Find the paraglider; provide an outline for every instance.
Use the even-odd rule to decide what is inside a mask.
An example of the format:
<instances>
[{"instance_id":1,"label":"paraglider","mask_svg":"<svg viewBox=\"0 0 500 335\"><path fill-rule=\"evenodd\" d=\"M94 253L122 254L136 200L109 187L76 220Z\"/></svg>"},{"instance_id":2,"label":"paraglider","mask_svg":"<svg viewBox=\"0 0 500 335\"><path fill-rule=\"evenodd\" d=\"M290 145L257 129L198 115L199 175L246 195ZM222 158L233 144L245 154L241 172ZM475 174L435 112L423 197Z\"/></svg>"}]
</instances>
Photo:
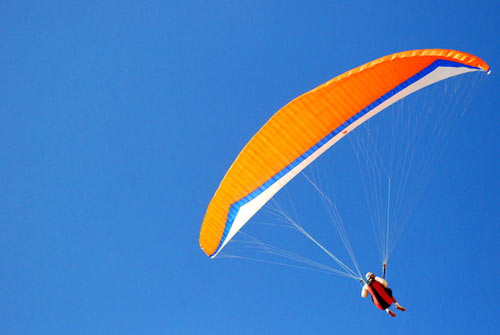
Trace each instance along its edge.
<instances>
[{"instance_id":1,"label":"paraglider","mask_svg":"<svg viewBox=\"0 0 500 335\"><path fill-rule=\"evenodd\" d=\"M289 182L322 154L363 123L398 101L428 86L445 79L476 71L489 73L489 66L480 58L460 51L440 49L424 49L397 53L380 58L342 74L291 101L272 116L251 139L239 154L225 175L209 204L203 220L199 240L202 250L211 258L216 257L221 251L250 219ZM397 309L404 311L393 296L384 279L388 255L392 249L388 247L389 231L388 227L384 234L384 278L379 278L370 273L362 290L363 298L370 294L376 306L394 317L396 315L388 308L394 303ZM290 220L294 228L312 241L345 270L345 276L364 282L356 263L357 273L350 269L300 226ZM388 182L388 205L390 204L391 178ZM331 200L319 190L322 197L331 204ZM351 249L347 240L345 249ZM341 227L339 234L346 235ZM387 226L389 226L389 215L387 215Z\"/></svg>"},{"instance_id":2,"label":"paraglider","mask_svg":"<svg viewBox=\"0 0 500 335\"><path fill-rule=\"evenodd\" d=\"M388 286L388 284L386 280L377 276L370 272L366 273L366 281L362 289L361 294L362 298L366 298L369 293L373 302L379 309L384 310L392 317L396 317L396 314L390 310L390 306L394 303L397 309L403 311L407 310L398 303L393 295L392 290Z\"/></svg>"}]
</instances>

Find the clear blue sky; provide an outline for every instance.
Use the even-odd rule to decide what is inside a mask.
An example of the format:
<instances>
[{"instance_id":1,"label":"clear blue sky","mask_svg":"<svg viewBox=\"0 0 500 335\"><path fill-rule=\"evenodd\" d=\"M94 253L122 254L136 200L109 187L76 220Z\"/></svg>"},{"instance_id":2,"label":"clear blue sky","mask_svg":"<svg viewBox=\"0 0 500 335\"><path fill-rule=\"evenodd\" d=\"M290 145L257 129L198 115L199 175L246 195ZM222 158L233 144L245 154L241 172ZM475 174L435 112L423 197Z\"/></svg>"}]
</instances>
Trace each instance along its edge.
<instances>
[{"instance_id":1,"label":"clear blue sky","mask_svg":"<svg viewBox=\"0 0 500 335\"><path fill-rule=\"evenodd\" d=\"M3 1L0 5L0 326L2 334L383 334L496 334L500 324L498 316L500 292L499 164L500 46L500 6L498 1L392 1L373 5L373 1L342 2L264 1ZM199 249L198 234L206 207L225 172L246 142L275 111L298 95L351 68L390 53L417 48L451 48L475 54L490 64L492 71L456 131L419 206L419 216L426 225L408 225L392 259L391 284L409 310L392 320L359 297L359 285L343 278L249 261L211 260Z\"/></svg>"}]
</instances>

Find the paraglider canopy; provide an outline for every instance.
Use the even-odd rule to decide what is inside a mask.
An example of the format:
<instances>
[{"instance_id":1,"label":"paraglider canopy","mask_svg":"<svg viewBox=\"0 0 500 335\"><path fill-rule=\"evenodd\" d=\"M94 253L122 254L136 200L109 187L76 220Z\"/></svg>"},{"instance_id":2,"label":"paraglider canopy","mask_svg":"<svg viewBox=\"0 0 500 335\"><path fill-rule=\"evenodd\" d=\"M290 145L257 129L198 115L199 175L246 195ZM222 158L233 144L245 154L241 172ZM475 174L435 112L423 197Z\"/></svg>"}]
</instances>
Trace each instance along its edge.
<instances>
[{"instance_id":1,"label":"paraglider canopy","mask_svg":"<svg viewBox=\"0 0 500 335\"><path fill-rule=\"evenodd\" d=\"M370 62L336 77L331 80L293 100L277 112L253 137L240 153L227 172L209 205L201 228L200 239L200 246L208 256L215 257L220 251L254 214L284 186L325 151L358 126L384 109L412 93L441 80L472 71L489 71L489 66L479 58L459 51L438 49L426 49L396 53Z\"/></svg>"}]
</instances>

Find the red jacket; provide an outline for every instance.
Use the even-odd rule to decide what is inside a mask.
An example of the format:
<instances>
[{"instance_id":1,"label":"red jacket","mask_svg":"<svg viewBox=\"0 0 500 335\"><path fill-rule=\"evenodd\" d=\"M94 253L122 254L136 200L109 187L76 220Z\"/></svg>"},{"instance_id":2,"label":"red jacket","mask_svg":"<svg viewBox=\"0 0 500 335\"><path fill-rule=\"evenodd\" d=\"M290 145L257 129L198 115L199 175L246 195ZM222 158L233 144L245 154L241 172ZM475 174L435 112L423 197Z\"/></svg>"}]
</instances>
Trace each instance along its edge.
<instances>
[{"instance_id":1,"label":"red jacket","mask_svg":"<svg viewBox=\"0 0 500 335\"><path fill-rule=\"evenodd\" d=\"M391 306L393 301L392 296L392 292L388 287L387 289L381 284L373 278L370 278L367 283L368 292L370 293L373 302L379 309L384 310Z\"/></svg>"}]
</instances>

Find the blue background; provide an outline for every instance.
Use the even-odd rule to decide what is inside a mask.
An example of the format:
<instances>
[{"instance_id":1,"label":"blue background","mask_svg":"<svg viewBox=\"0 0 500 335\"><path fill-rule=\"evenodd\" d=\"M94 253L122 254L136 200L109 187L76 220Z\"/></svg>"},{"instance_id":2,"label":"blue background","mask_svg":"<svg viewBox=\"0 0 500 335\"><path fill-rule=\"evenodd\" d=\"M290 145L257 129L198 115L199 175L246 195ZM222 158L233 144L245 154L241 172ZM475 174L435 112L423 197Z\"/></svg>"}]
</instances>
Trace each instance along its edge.
<instances>
[{"instance_id":1,"label":"blue background","mask_svg":"<svg viewBox=\"0 0 500 335\"><path fill-rule=\"evenodd\" d=\"M323 334L339 333L462 334L495 334L500 325L498 317L500 292L497 282L500 251L498 209L500 204L499 183L499 60L500 4L496 1L439 1L358 2L351 4L329 1L311 3L291 1L255 2L136 1L3 1L0 6L0 325L2 334ZM450 48L475 54L487 61L493 70L453 135L419 206L419 217L434 224L408 226L395 252L390 282L408 311L392 320L359 297L359 285L343 278L249 261L211 260L199 249L198 234L206 207L225 172L246 142L276 110L298 95L354 67L390 53L417 48Z\"/></svg>"}]
</instances>

